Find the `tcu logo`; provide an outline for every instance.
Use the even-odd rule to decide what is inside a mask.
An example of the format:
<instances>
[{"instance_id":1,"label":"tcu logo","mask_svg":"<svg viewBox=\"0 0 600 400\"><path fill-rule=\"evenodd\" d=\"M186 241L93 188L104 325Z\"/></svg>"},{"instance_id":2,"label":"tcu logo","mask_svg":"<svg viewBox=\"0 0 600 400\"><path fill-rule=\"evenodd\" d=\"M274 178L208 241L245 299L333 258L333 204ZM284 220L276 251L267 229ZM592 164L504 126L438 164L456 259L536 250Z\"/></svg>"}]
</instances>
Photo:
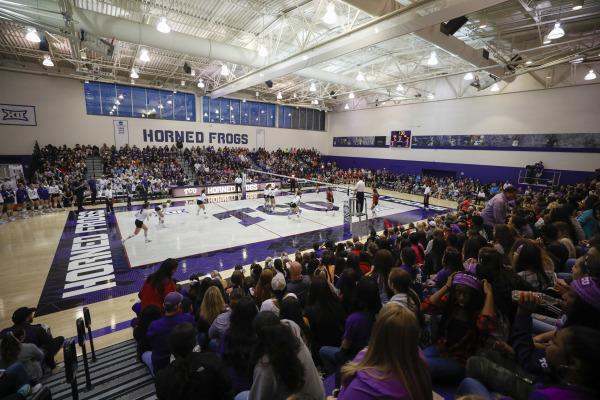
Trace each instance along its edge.
<instances>
[{"instance_id":1,"label":"tcu logo","mask_svg":"<svg viewBox=\"0 0 600 400\"><path fill-rule=\"evenodd\" d=\"M29 120L26 114L27 114L27 110L14 110L2 109L3 114L2 119L3 120L12 120L27 121Z\"/></svg>"},{"instance_id":2,"label":"tcu logo","mask_svg":"<svg viewBox=\"0 0 600 400\"><path fill-rule=\"evenodd\" d=\"M183 190L184 194L195 194L197 193L197 189L195 188L186 188L184 189Z\"/></svg>"}]
</instances>

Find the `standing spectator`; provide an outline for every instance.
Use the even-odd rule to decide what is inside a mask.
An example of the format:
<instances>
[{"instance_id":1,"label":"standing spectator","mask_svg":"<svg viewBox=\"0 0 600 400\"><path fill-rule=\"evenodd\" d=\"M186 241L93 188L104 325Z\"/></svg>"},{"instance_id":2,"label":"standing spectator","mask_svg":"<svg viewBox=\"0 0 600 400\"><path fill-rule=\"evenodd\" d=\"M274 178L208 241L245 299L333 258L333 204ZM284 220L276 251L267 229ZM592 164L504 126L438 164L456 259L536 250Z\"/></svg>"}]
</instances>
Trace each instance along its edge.
<instances>
[{"instance_id":1,"label":"standing spectator","mask_svg":"<svg viewBox=\"0 0 600 400\"><path fill-rule=\"evenodd\" d=\"M141 304L142 312L149 304L154 304L162 309L165 297L168 293L176 291L175 281L173 279L173 275L178 267L178 263L176 259L168 258L162 263L157 271L148 276L139 294L139 298L141 299Z\"/></svg>"},{"instance_id":2,"label":"standing spectator","mask_svg":"<svg viewBox=\"0 0 600 400\"><path fill-rule=\"evenodd\" d=\"M92 205L96 205L97 193L98 193L97 186L97 182L95 176L94 176L89 179L87 183L89 187L91 194L91 201Z\"/></svg>"},{"instance_id":3,"label":"standing spectator","mask_svg":"<svg viewBox=\"0 0 600 400\"><path fill-rule=\"evenodd\" d=\"M80 212L84 210L83 205L85 194L86 185L84 179L80 179L76 184L73 191L75 195L76 198L77 212Z\"/></svg>"},{"instance_id":4,"label":"standing spectator","mask_svg":"<svg viewBox=\"0 0 600 400\"><path fill-rule=\"evenodd\" d=\"M142 360L148 367L153 376L160 370L169 365L170 353L167 340L173 328L180 324L185 323L194 324L194 319L191 314L181 313L181 303L183 296L177 292L171 292L164 298L164 308L165 312L163 317L152 322L149 327L147 333L147 337L151 345L152 350L142 354Z\"/></svg>"},{"instance_id":5,"label":"standing spectator","mask_svg":"<svg viewBox=\"0 0 600 400\"><path fill-rule=\"evenodd\" d=\"M494 226L498 224L505 224L509 210L509 202L514 200L517 195L517 189L513 186L509 186L502 192L497 194L491 199L487 203L484 209L481 213L484 223L484 227L486 230L487 237L492 237Z\"/></svg>"}]
</instances>

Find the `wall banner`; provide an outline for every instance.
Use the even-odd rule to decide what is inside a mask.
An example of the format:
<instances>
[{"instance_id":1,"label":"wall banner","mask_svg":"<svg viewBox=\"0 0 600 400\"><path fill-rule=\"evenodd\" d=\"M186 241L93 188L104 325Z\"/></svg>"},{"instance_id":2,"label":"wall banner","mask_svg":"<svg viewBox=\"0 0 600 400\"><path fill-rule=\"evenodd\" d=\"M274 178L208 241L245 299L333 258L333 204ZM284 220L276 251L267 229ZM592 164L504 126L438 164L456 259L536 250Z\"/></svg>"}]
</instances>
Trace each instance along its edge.
<instances>
[{"instance_id":1,"label":"wall banner","mask_svg":"<svg viewBox=\"0 0 600 400\"><path fill-rule=\"evenodd\" d=\"M33 126L37 126L35 106L21 105L4 104L0 104L0 124L7 125Z\"/></svg>"}]
</instances>

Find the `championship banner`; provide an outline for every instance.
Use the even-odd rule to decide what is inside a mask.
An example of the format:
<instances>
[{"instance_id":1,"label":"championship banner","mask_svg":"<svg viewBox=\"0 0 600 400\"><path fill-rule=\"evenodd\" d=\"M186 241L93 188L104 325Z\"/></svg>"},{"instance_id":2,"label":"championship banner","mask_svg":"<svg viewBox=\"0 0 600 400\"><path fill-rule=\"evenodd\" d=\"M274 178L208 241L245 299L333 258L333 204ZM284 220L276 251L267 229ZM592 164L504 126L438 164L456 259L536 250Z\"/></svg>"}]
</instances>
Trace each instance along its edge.
<instances>
[{"instance_id":1,"label":"championship banner","mask_svg":"<svg viewBox=\"0 0 600 400\"><path fill-rule=\"evenodd\" d=\"M20 105L4 104L0 104L0 124L7 125L33 126L37 126L36 114L35 110L35 106Z\"/></svg>"}]
</instances>

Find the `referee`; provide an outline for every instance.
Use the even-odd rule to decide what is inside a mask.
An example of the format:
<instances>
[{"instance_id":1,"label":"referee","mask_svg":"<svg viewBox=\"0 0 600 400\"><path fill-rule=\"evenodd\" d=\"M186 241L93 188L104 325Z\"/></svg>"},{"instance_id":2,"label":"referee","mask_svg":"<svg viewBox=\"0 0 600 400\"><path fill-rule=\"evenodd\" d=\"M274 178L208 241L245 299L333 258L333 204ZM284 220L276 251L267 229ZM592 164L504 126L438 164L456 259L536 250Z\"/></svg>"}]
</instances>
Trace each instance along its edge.
<instances>
[{"instance_id":1,"label":"referee","mask_svg":"<svg viewBox=\"0 0 600 400\"><path fill-rule=\"evenodd\" d=\"M359 179L355 186L355 190L357 202L357 213L362 214L364 206L365 197L364 196L365 184L363 180Z\"/></svg>"}]
</instances>

